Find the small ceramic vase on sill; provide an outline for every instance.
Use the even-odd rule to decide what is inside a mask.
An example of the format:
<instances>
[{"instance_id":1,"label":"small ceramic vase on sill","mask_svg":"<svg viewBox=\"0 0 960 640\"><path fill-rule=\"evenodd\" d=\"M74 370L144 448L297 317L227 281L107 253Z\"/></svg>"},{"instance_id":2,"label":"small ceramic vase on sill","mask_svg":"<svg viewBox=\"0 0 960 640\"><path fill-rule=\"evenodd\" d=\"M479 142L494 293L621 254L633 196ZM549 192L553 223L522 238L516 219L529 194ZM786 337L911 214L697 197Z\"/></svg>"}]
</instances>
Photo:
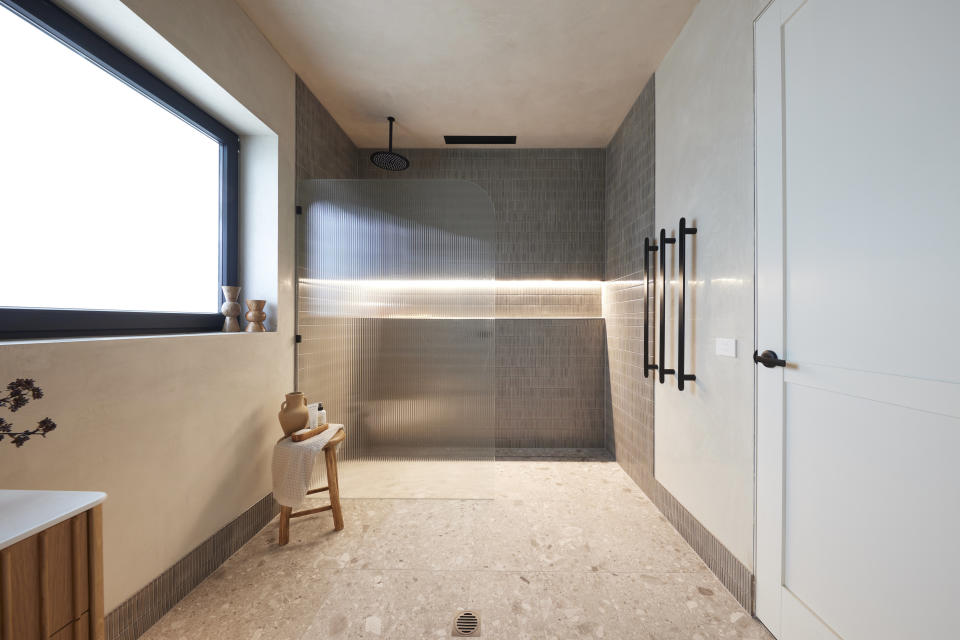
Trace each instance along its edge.
<instances>
[{"instance_id":1,"label":"small ceramic vase on sill","mask_svg":"<svg viewBox=\"0 0 960 640\"><path fill-rule=\"evenodd\" d=\"M238 332L241 330L238 318L242 311L242 307L238 301L239 293L242 287L236 286L223 286L221 287L225 300L221 307L221 312L225 317L222 332Z\"/></svg>"},{"instance_id":2,"label":"small ceramic vase on sill","mask_svg":"<svg viewBox=\"0 0 960 640\"><path fill-rule=\"evenodd\" d=\"M307 426L309 419L309 414L306 402L306 398L302 392L293 392L286 394L286 398L281 407L278 417L283 433L287 436Z\"/></svg>"},{"instance_id":3,"label":"small ceramic vase on sill","mask_svg":"<svg viewBox=\"0 0 960 640\"><path fill-rule=\"evenodd\" d=\"M266 302L265 300L246 300L246 304L249 309L245 316L248 323L245 329L246 332L264 332L265 328L263 323L266 318L265 312L263 312Z\"/></svg>"}]
</instances>

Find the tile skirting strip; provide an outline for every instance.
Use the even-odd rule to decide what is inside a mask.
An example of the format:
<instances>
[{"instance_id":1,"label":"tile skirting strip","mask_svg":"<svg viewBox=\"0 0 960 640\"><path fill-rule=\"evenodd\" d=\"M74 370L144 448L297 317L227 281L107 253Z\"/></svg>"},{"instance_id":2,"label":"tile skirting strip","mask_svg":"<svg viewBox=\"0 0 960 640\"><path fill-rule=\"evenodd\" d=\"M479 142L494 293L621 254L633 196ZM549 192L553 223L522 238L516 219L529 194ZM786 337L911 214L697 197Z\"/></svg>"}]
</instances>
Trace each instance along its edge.
<instances>
[{"instance_id":1,"label":"tile skirting strip","mask_svg":"<svg viewBox=\"0 0 960 640\"><path fill-rule=\"evenodd\" d=\"M754 577L751 571L741 562L711 533L664 487L649 473L638 471L639 478L632 475L621 465L671 524L676 529L746 611L754 615Z\"/></svg>"},{"instance_id":2,"label":"tile skirting strip","mask_svg":"<svg viewBox=\"0 0 960 640\"><path fill-rule=\"evenodd\" d=\"M136 640L176 604L275 517L280 510L271 493L196 547L150 583L106 615L105 622L105 640Z\"/></svg>"}]
</instances>

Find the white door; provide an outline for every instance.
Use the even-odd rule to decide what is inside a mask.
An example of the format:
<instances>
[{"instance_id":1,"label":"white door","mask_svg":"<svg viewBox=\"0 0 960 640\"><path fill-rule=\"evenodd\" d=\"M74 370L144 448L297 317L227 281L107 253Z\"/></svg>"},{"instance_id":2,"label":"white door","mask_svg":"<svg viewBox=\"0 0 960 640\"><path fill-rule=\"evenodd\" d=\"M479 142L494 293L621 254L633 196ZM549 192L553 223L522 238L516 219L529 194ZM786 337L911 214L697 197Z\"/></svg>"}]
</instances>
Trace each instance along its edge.
<instances>
[{"instance_id":1,"label":"white door","mask_svg":"<svg viewBox=\"0 0 960 640\"><path fill-rule=\"evenodd\" d=\"M756 22L757 230L757 346L786 360L787 367L757 367L758 464L757 485L757 615L780 640L840 637L849 640L960 638L956 611L960 603L960 31L960 0L775 0Z\"/></svg>"}]
</instances>

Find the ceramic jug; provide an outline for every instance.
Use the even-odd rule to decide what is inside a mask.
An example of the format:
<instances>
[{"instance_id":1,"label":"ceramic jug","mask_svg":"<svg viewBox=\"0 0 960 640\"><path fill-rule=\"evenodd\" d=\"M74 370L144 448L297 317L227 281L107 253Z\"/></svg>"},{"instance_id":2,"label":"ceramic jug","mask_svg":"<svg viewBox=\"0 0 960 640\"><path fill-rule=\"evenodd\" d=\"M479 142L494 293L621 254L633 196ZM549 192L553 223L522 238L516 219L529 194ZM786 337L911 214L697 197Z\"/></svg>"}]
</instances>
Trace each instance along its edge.
<instances>
[{"instance_id":1,"label":"ceramic jug","mask_svg":"<svg viewBox=\"0 0 960 640\"><path fill-rule=\"evenodd\" d=\"M308 422L308 412L306 399L302 392L293 392L286 394L286 400L282 403L278 418L282 429L285 435L289 435L294 432L307 426Z\"/></svg>"}]
</instances>

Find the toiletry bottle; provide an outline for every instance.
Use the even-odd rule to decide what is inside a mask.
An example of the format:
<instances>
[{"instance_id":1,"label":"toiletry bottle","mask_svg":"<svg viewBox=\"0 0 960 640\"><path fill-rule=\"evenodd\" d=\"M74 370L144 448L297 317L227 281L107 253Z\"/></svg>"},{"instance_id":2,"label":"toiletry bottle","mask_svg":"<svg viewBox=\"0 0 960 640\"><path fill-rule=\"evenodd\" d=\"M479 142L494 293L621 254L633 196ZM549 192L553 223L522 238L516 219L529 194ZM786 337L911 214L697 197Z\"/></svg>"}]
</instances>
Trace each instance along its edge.
<instances>
[{"instance_id":1,"label":"toiletry bottle","mask_svg":"<svg viewBox=\"0 0 960 640\"><path fill-rule=\"evenodd\" d=\"M327 415L325 410L323 407L322 403L318 403L318 407L319 411L317 420L317 424L320 425L327 424Z\"/></svg>"}]
</instances>

